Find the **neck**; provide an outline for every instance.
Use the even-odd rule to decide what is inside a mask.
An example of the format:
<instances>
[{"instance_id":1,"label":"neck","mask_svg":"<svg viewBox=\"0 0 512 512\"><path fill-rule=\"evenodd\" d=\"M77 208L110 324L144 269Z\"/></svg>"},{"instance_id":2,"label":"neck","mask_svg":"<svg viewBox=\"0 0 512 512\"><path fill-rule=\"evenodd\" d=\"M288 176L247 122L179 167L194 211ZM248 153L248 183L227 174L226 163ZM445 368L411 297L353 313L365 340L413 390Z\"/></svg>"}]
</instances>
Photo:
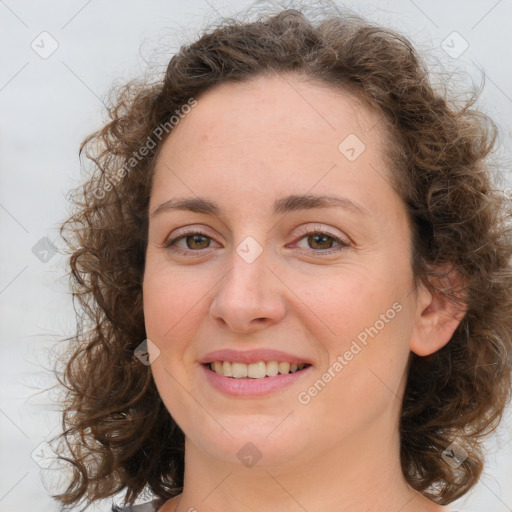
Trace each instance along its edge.
<instances>
[{"instance_id":1,"label":"neck","mask_svg":"<svg viewBox=\"0 0 512 512\"><path fill-rule=\"evenodd\" d=\"M184 489L176 512L219 512L237 512L244 511L273 512L280 510L319 512L334 510L341 512L373 512L379 510L399 510L403 512L439 512L445 509L422 496L408 485L401 471L398 429L385 431L382 424L374 424L364 432L360 432L321 453L313 452L301 455L280 465L247 467L211 458L189 440L186 440Z\"/></svg>"}]
</instances>

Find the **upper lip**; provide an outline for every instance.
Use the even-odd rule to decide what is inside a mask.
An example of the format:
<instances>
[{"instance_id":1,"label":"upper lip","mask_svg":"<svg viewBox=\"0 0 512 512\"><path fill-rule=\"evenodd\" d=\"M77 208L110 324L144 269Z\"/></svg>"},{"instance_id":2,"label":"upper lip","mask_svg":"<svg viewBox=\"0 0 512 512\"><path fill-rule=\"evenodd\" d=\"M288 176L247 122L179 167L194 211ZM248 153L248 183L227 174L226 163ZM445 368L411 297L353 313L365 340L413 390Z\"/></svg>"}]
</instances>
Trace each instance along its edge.
<instances>
[{"instance_id":1,"label":"upper lip","mask_svg":"<svg viewBox=\"0 0 512 512\"><path fill-rule=\"evenodd\" d=\"M248 364L262 361L269 362L267 361L286 362L304 364L311 364L310 361L302 357L273 349L263 349L259 349L242 351L230 349L223 349L210 352L203 357L199 362L203 364L210 363L216 361L238 362Z\"/></svg>"}]
</instances>

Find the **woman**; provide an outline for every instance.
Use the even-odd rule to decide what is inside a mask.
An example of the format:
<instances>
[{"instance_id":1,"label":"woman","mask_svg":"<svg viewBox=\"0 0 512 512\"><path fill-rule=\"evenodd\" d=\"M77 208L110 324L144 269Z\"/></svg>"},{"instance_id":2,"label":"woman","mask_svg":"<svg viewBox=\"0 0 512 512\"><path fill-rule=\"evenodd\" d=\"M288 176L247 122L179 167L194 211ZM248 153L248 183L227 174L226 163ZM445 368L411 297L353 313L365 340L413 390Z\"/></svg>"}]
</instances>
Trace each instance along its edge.
<instances>
[{"instance_id":1,"label":"woman","mask_svg":"<svg viewBox=\"0 0 512 512\"><path fill-rule=\"evenodd\" d=\"M484 466L479 441L497 426L510 395L511 335L510 213L485 164L497 136L492 120L470 108L475 98L460 108L432 88L427 73L409 42L401 35L357 18L333 14L313 22L300 10L288 9L249 23L230 19L174 55L161 82L128 84L117 96L109 123L81 146L96 165L92 175L76 195L76 212L61 226L71 249L73 293L85 311L61 379L67 389L62 452L75 469L68 489L56 497L63 505L94 501L126 490L125 510L170 512L303 510L436 512L444 510L476 484ZM150 504L129 507L144 490L156 497Z\"/></svg>"}]
</instances>

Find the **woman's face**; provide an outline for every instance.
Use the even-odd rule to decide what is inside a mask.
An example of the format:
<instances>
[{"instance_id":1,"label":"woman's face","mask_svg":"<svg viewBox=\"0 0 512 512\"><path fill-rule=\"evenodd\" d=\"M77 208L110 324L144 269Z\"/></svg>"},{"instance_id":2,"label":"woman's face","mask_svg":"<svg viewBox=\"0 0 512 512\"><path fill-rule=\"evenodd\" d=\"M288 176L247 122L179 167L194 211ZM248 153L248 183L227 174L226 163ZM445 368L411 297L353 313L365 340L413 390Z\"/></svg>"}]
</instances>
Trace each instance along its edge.
<instances>
[{"instance_id":1,"label":"woman's face","mask_svg":"<svg viewBox=\"0 0 512 512\"><path fill-rule=\"evenodd\" d=\"M247 84L224 84L202 95L164 143L157 162L150 202L149 232L143 288L145 324L152 360L151 369L162 400L187 437L187 447L206 460L251 465L299 464L343 449L347 457L396 445L400 402L419 304L412 282L410 232L404 205L392 188L382 152L386 150L382 123L350 95L283 77L256 79ZM288 374L288 363L306 365L302 370Z\"/></svg>"}]
</instances>

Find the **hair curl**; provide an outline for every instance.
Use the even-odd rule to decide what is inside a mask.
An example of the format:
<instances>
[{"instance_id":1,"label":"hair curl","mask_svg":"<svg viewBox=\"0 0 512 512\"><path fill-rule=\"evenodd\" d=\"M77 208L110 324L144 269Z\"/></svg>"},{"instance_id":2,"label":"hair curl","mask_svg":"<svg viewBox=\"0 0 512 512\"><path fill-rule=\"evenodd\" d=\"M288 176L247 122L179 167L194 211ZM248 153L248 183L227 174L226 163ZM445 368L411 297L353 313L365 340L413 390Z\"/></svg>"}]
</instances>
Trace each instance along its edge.
<instances>
[{"instance_id":1,"label":"hair curl","mask_svg":"<svg viewBox=\"0 0 512 512\"><path fill-rule=\"evenodd\" d=\"M134 351L146 337L143 312L142 289L148 226L148 208L154 164L165 136L142 156L140 151L154 135L155 128L165 124L185 103L223 82L241 83L257 76L290 73L353 94L380 115L389 128L389 160L395 187L407 205L413 230L411 263L415 278L460 303L460 294L440 285L439 267L446 264L463 278L465 315L448 344L428 358L412 354L400 421L402 473L412 487L439 504L448 504L467 492L478 480L484 464L480 440L498 426L511 392L512 313L510 205L497 188L487 160L495 145L498 129L488 117L472 107L478 97L476 93L461 107L433 87L427 70L409 41L398 33L354 16L330 14L318 20L308 19L302 9L284 9L248 22L229 18L174 54L163 77L153 82L141 79L114 90L108 124L85 139L79 150L95 164L87 181L73 191L74 211L61 227L61 234L69 246L72 294L80 305L76 335L71 340L59 381L65 388L61 440L65 440L67 455L61 455L74 469L67 491L54 497L66 506L86 498L91 502L126 489L126 501L131 503L147 488L163 502L182 491L184 471L184 435L162 403L149 368L134 357ZM457 469L446 463L440 454L455 440L469 455Z\"/></svg>"}]
</instances>

